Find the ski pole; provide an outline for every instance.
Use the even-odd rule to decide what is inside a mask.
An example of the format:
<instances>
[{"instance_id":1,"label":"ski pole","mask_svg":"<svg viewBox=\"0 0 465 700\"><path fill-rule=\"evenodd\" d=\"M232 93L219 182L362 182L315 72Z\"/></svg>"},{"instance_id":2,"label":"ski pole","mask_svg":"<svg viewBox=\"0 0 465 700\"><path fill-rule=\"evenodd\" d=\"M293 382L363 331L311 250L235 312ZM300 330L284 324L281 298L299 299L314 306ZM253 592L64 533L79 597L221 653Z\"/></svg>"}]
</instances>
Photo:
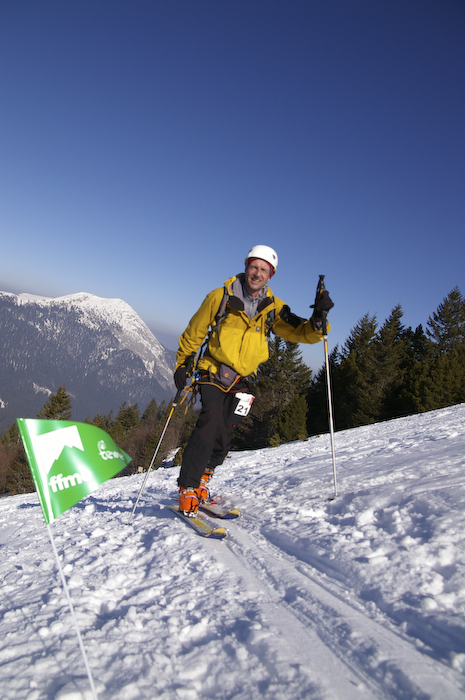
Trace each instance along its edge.
<instances>
[{"instance_id":1,"label":"ski pole","mask_svg":"<svg viewBox=\"0 0 465 700\"><path fill-rule=\"evenodd\" d=\"M179 398L181 394L181 390L179 390L174 398L173 403L156 447L149 466L140 489L135 503L131 513L127 524L131 524L133 517L139 502L141 496L144 490L150 473L154 464L157 455L165 434L174 411L177 406L179 402Z\"/></svg>"},{"instance_id":2,"label":"ski pole","mask_svg":"<svg viewBox=\"0 0 465 700\"><path fill-rule=\"evenodd\" d=\"M131 524L136 509L141 496L145 488L148 478L153 466L160 447L174 411L179 402L181 404L191 387L186 387L183 389L178 390L173 401L173 403L156 447L148 469L146 473L135 503L131 513L127 524ZM186 370L188 378L192 373L192 369L195 357L193 354L189 358L186 364ZM180 402L179 399L184 391L184 395Z\"/></svg>"},{"instance_id":3,"label":"ski pole","mask_svg":"<svg viewBox=\"0 0 465 700\"><path fill-rule=\"evenodd\" d=\"M331 384L328 349L327 334L327 311L321 310L324 347L325 365L327 395L328 411L330 434L332 457L334 488L334 498L336 498L338 494L335 453L334 438L334 427L333 420L332 399ZM315 301L315 308L320 294L325 290L324 281L324 275L320 275L317 287Z\"/></svg>"}]
</instances>

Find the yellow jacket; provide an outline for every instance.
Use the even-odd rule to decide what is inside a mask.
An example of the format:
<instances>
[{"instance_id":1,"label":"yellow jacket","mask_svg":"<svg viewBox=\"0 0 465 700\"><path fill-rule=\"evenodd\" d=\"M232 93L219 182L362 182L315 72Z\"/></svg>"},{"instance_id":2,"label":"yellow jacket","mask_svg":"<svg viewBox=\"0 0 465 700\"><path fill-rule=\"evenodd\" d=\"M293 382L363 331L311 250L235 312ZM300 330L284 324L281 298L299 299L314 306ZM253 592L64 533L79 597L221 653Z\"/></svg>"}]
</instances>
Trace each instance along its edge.
<instances>
[{"instance_id":1,"label":"yellow jacket","mask_svg":"<svg viewBox=\"0 0 465 700\"><path fill-rule=\"evenodd\" d=\"M206 350L197 365L198 369L210 370L214 375L222 363L230 367L241 376L245 377L256 372L259 365L267 360L269 356L267 337L267 320L269 312L275 308L275 317L271 328L274 333L284 339L292 342L315 343L321 340L323 336L322 331L316 330L311 321L295 316L284 302L273 294L268 287L265 298L259 305L257 314L250 320L245 310L235 309L243 303L232 293L232 283L243 275L236 275L226 281L224 287L216 289L209 293L181 336L177 353L175 370L181 365L185 364L188 357L197 353L211 327L215 327L215 320L226 289L230 300L235 299L230 304L227 316L221 320L218 331L214 329Z\"/></svg>"}]
</instances>

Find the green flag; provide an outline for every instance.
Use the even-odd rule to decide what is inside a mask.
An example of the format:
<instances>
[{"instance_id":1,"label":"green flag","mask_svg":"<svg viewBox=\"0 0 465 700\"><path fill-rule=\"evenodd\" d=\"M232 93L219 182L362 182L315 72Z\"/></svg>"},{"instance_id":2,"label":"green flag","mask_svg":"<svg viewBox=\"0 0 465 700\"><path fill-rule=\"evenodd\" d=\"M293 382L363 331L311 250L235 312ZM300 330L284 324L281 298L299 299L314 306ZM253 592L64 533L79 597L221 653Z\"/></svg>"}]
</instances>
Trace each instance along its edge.
<instances>
[{"instance_id":1,"label":"green flag","mask_svg":"<svg viewBox=\"0 0 465 700\"><path fill-rule=\"evenodd\" d=\"M17 422L47 525L94 490L101 484L118 473L131 461L131 457L118 447L107 433L93 425L68 421L28 419L19 418Z\"/></svg>"}]
</instances>

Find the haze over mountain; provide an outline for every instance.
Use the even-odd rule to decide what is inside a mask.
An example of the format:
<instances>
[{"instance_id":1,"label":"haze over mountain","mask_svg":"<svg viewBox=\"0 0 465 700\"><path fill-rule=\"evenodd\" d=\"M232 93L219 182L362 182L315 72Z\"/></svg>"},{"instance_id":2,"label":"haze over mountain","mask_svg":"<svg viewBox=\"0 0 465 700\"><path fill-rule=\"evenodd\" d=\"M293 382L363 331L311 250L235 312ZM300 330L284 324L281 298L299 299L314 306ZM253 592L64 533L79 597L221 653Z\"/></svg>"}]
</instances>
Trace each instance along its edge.
<instances>
[{"instance_id":1,"label":"haze over mountain","mask_svg":"<svg viewBox=\"0 0 465 700\"><path fill-rule=\"evenodd\" d=\"M123 403L138 404L141 412L154 397L159 402L171 400L175 392L173 380L174 352L164 348L135 311L125 302L119 299L106 299L84 292L56 298L0 292L0 435L6 431L17 417L35 417L49 396L64 384L72 397L73 420L92 418L98 413L116 412Z\"/></svg>"}]
</instances>

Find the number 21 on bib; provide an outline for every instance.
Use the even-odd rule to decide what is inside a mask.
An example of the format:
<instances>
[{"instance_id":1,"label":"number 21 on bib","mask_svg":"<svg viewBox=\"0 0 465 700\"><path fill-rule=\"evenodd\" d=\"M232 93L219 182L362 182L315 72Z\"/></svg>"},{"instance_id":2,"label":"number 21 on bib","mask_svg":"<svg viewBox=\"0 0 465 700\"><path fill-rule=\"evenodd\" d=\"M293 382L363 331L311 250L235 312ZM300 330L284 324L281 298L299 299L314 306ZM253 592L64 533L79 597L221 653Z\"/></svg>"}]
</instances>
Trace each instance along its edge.
<instances>
[{"instance_id":1,"label":"number 21 on bib","mask_svg":"<svg viewBox=\"0 0 465 700\"><path fill-rule=\"evenodd\" d=\"M234 413L244 417L248 414L250 410L255 397L251 394L238 392L235 397L238 399L238 404L235 409Z\"/></svg>"}]
</instances>

